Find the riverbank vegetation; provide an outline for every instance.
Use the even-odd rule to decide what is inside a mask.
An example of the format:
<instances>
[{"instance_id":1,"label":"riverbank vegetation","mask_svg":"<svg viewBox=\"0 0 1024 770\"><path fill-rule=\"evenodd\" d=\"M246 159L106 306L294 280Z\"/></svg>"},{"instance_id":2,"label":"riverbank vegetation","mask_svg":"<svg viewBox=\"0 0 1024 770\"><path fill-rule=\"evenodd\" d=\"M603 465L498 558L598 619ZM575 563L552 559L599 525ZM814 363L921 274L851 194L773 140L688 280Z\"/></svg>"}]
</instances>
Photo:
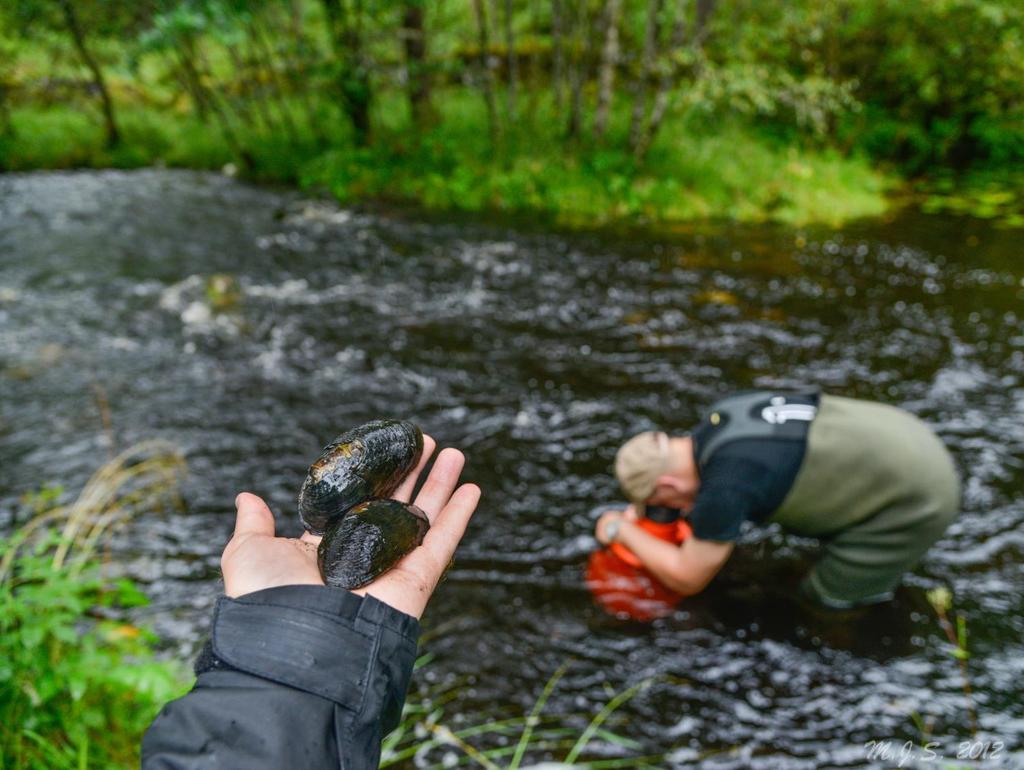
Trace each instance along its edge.
<instances>
[{"instance_id":1,"label":"riverbank vegetation","mask_svg":"<svg viewBox=\"0 0 1024 770\"><path fill-rule=\"evenodd\" d=\"M533 757L543 757L543 764L528 766L589 770L616 770L623 768L654 770L664 762L664 755L641 755L638 742L610 728L608 724L618 709L652 683L644 681L618 693L610 694L608 700L592 714L547 714L545 708L561 678L571 666L571 660L558 669L547 681L528 714L506 718L488 719L471 725L452 728L445 721L445 705L462 687L433 687L406 703L400 725L383 740L380 769L410 765L428 770L444 770L461 766L478 767L484 770L518 770ZM580 759L595 750L590 744L601 744L602 750L592 758ZM425 654L417 663L417 667L430 660Z\"/></svg>"},{"instance_id":2,"label":"riverbank vegetation","mask_svg":"<svg viewBox=\"0 0 1024 770\"><path fill-rule=\"evenodd\" d=\"M0 541L0 767L4 770L55 770L138 766L140 736L162 705L185 690L187 677L183 666L156 660L153 635L127 621L129 609L145 603L145 597L131 581L115 576L100 557L98 549L106 536L140 512L175 503L173 493L184 462L179 454L166 444L153 442L133 447L100 468L73 503L61 505L62 491L52 486L23 499L31 518Z\"/></svg>"},{"instance_id":3,"label":"riverbank vegetation","mask_svg":"<svg viewBox=\"0 0 1024 770\"><path fill-rule=\"evenodd\" d=\"M927 196L931 208L979 213L1019 224L1024 156L1024 13L1014 0L952 0L913 5L892 0L797 2L738 0L396 0L369 4L354 0L142 0L11 0L0 13L0 168L13 169L159 165L235 169L249 177L324 186L345 201L399 200L441 209L518 211L569 224L620 220L666 222L712 217L832 222L882 212L893 192Z\"/></svg>"}]
</instances>

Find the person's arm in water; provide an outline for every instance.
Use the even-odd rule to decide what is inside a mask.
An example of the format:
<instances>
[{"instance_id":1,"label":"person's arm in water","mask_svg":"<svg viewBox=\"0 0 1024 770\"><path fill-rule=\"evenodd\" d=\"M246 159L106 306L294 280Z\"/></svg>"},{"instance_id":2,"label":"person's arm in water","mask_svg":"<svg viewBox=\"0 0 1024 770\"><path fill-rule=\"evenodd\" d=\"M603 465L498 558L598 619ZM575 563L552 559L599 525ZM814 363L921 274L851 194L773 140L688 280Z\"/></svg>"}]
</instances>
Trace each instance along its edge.
<instances>
[{"instance_id":1,"label":"person's arm in water","mask_svg":"<svg viewBox=\"0 0 1024 770\"><path fill-rule=\"evenodd\" d=\"M614 540L627 547L656 578L669 588L687 597L701 592L723 566L732 552L735 543L700 540L690 536L682 545L675 545L660 539L635 524L636 517L629 508L625 513L610 512L603 515L599 521L596 530L597 539L604 545L610 544L605 529L612 520L619 519L620 523Z\"/></svg>"},{"instance_id":2,"label":"person's arm in water","mask_svg":"<svg viewBox=\"0 0 1024 770\"><path fill-rule=\"evenodd\" d=\"M432 525L422 545L407 555L398 565L365 587L352 592L323 585L315 558L319 538L306 533L299 539L275 537L274 517L262 499L250 494L238 495L235 532L221 559L226 595L217 602L211 640L196 663L198 679L190 693L163 708L143 738L142 770L196 770L214 768L278 769L283 768L367 770L378 767L381 739L397 725L416 656L418 620L449 563L479 500L480 490L470 483L456 488L465 458L455 449L442 450L415 503L427 513ZM408 501L419 475L434 450L434 441L425 435L422 460L393 496Z\"/></svg>"}]
</instances>

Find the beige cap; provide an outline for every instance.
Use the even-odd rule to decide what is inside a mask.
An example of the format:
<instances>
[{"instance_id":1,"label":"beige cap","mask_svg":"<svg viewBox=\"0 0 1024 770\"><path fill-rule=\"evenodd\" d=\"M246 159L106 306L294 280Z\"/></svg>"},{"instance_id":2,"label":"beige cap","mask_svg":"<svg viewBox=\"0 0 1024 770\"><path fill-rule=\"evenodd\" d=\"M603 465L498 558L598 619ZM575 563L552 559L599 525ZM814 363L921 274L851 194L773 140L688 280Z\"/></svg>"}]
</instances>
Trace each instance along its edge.
<instances>
[{"instance_id":1,"label":"beige cap","mask_svg":"<svg viewBox=\"0 0 1024 770\"><path fill-rule=\"evenodd\" d=\"M639 434L627 441L617 452L615 463L615 473L624 492L633 504L642 504L655 490L657 478L668 472L671 459L669 436L664 432L648 431Z\"/></svg>"}]
</instances>

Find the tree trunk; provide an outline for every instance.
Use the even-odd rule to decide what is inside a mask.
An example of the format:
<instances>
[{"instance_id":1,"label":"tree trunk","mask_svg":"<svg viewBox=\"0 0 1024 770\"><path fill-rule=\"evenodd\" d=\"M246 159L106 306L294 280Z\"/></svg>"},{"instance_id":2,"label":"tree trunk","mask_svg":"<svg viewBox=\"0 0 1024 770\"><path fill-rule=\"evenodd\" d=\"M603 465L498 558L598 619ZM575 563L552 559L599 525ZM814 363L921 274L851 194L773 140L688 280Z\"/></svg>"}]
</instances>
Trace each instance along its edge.
<instances>
[{"instance_id":1,"label":"tree trunk","mask_svg":"<svg viewBox=\"0 0 1024 770\"><path fill-rule=\"evenodd\" d=\"M262 130L269 132L267 117L254 108L253 104L262 106L262 102L256 99L248 98L250 93L247 85L245 90L239 89L235 103L230 100L230 95L225 93L222 97L223 101L240 120L243 125L256 129L262 126ZM247 75L249 67L238 51L235 46L227 46L226 49L236 73L240 75L246 84L251 80ZM203 61L205 74L212 80L211 70L207 62ZM206 89L212 93L215 89Z\"/></svg>"},{"instance_id":2,"label":"tree trunk","mask_svg":"<svg viewBox=\"0 0 1024 770\"><path fill-rule=\"evenodd\" d=\"M499 135L493 81L489 60L490 56L490 47L486 12L483 0L473 0L473 5L478 27L478 43L480 50L480 60L482 71L482 85L487 109L489 130L492 145L496 145Z\"/></svg>"},{"instance_id":3,"label":"tree trunk","mask_svg":"<svg viewBox=\"0 0 1024 770\"><path fill-rule=\"evenodd\" d=\"M342 90L350 119L353 125L355 142L358 146L364 147L369 145L371 134L371 122L370 118L371 100L371 92L367 73L360 68L351 77L346 79L342 86Z\"/></svg>"},{"instance_id":4,"label":"tree trunk","mask_svg":"<svg viewBox=\"0 0 1024 770\"><path fill-rule=\"evenodd\" d=\"M607 0L605 18L606 22L605 35L599 78L598 102L595 114L593 132L595 139L599 140L603 138L607 128L613 96L615 73L620 53L618 28L622 5L621 0Z\"/></svg>"},{"instance_id":5,"label":"tree trunk","mask_svg":"<svg viewBox=\"0 0 1024 770\"><path fill-rule=\"evenodd\" d=\"M208 120L209 107L206 95L191 62L186 62L185 57L180 48L175 45L174 50L179 65L175 68L178 73L182 84L191 97L201 123L206 124Z\"/></svg>"},{"instance_id":6,"label":"tree trunk","mask_svg":"<svg viewBox=\"0 0 1024 770\"><path fill-rule=\"evenodd\" d=\"M710 29L708 23L711 16L717 3L717 0L696 0L696 15L694 25L694 45L698 47L702 46L709 33Z\"/></svg>"},{"instance_id":7,"label":"tree trunk","mask_svg":"<svg viewBox=\"0 0 1024 770\"><path fill-rule=\"evenodd\" d=\"M370 113L372 95L368 73L363 61L361 21L361 6L357 2L356 19L349 19L340 0L321 0L327 19L331 42L336 58L342 64L338 85L345 111L353 127L355 143L359 146L369 145L371 128Z\"/></svg>"},{"instance_id":8,"label":"tree trunk","mask_svg":"<svg viewBox=\"0 0 1024 770\"><path fill-rule=\"evenodd\" d=\"M570 103L570 112L567 127L567 138L572 139L578 138L583 132L583 90L586 42L589 38L589 23L587 11L587 3L577 1L575 18L572 53L569 69Z\"/></svg>"},{"instance_id":9,"label":"tree trunk","mask_svg":"<svg viewBox=\"0 0 1024 770\"><path fill-rule=\"evenodd\" d=\"M406 0L403 11L402 24L402 39L404 50L408 96L414 123L419 128L425 127L431 120L429 75L427 69L426 37L424 23L423 0Z\"/></svg>"},{"instance_id":10,"label":"tree trunk","mask_svg":"<svg viewBox=\"0 0 1024 770\"><path fill-rule=\"evenodd\" d=\"M672 57L675 51L682 47L685 39L688 0L679 0L667 55L668 61L664 63L651 114L646 129L641 134L637 143L633 148L634 156L639 162L644 159L660 127L668 108L676 68Z\"/></svg>"},{"instance_id":11,"label":"tree trunk","mask_svg":"<svg viewBox=\"0 0 1024 770\"><path fill-rule=\"evenodd\" d=\"M565 55L564 47L563 14L562 0L552 0L552 19L551 28L553 55L553 70L552 83L554 94L554 102L556 114L561 112L564 99Z\"/></svg>"},{"instance_id":12,"label":"tree trunk","mask_svg":"<svg viewBox=\"0 0 1024 770\"><path fill-rule=\"evenodd\" d=\"M205 104L214 115L229 148L242 162L245 168L251 170L254 164L252 156L242 145L227 115L214 94L206 89L191 58L195 52L190 42L185 48L186 54L178 47L174 48L180 68L185 75L185 79L191 83L191 89L197 102Z\"/></svg>"},{"instance_id":13,"label":"tree trunk","mask_svg":"<svg viewBox=\"0 0 1024 770\"><path fill-rule=\"evenodd\" d=\"M83 31L71 0L57 0L63 13L65 23L72 38L76 49L84 64L90 71L95 85L100 94L104 118L108 148L114 148L120 141L120 134L116 121L113 103L100 67L88 48Z\"/></svg>"},{"instance_id":14,"label":"tree trunk","mask_svg":"<svg viewBox=\"0 0 1024 770\"><path fill-rule=\"evenodd\" d=\"M247 25L247 30L255 41L258 50L257 57L262 53L262 66L266 68L269 80L277 94L276 104L277 110L285 127L285 130L293 144L299 144L299 134L296 122L288 106L285 87L277 72L274 53L267 39L262 32L257 21L253 21Z\"/></svg>"},{"instance_id":15,"label":"tree trunk","mask_svg":"<svg viewBox=\"0 0 1024 770\"><path fill-rule=\"evenodd\" d=\"M538 112L538 105L545 97L543 78L546 65L537 51L526 51L523 61L527 66L527 70L524 76L524 81L530 83L524 90L527 96L526 111L529 116L535 116ZM528 16L526 26L529 33L539 37L541 34L538 21L543 13L542 8L549 0L528 0Z\"/></svg>"},{"instance_id":16,"label":"tree trunk","mask_svg":"<svg viewBox=\"0 0 1024 770\"><path fill-rule=\"evenodd\" d=\"M250 97L249 102L255 106L255 111L260 117L268 134L272 135L278 132L278 125L271 112L267 101L264 97L264 89L259 77L260 63L255 51L254 42L251 35L246 35L245 39L247 43L246 59L241 58L234 53L234 46L229 46L234 63L242 77L242 82L246 84ZM250 77L245 77L247 69Z\"/></svg>"},{"instance_id":17,"label":"tree trunk","mask_svg":"<svg viewBox=\"0 0 1024 770\"><path fill-rule=\"evenodd\" d=\"M13 136L14 132L10 114L10 108L8 102L8 85L0 79L0 136Z\"/></svg>"},{"instance_id":18,"label":"tree trunk","mask_svg":"<svg viewBox=\"0 0 1024 770\"><path fill-rule=\"evenodd\" d=\"M634 151L640 142L643 126L643 120L646 115L649 98L649 78L654 65L655 52L658 35L659 19L662 10L663 0L648 0L647 14L643 47L643 51L634 89L634 102L629 133L629 147Z\"/></svg>"},{"instance_id":19,"label":"tree trunk","mask_svg":"<svg viewBox=\"0 0 1024 770\"><path fill-rule=\"evenodd\" d=\"M369 145L371 136L371 116L372 94L369 68L365 58L363 28L364 11L363 0L355 0L354 10L355 14L354 22L350 27L350 35L347 41L347 46L352 52L353 74L349 81L349 89L350 101L353 106L353 123L356 127L356 139L360 146Z\"/></svg>"},{"instance_id":20,"label":"tree trunk","mask_svg":"<svg viewBox=\"0 0 1024 770\"><path fill-rule=\"evenodd\" d=\"M308 81L303 76L303 61L314 56L314 48L308 45L303 29L303 10L300 0L290 0L289 11L290 40L282 80L301 102L302 110L305 114L305 120L318 146L325 145L325 134L318 118L316 107L311 99ZM267 33L265 26L260 24L261 34L268 40L274 37Z\"/></svg>"},{"instance_id":21,"label":"tree trunk","mask_svg":"<svg viewBox=\"0 0 1024 770\"><path fill-rule=\"evenodd\" d=\"M513 0L504 0L504 11L507 77L507 119L514 122L516 118L516 97L518 73L513 24Z\"/></svg>"},{"instance_id":22,"label":"tree trunk","mask_svg":"<svg viewBox=\"0 0 1024 770\"><path fill-rule=\"evenodd\" d=\"M292 39L296 40L300 40L303 35L304 16L302 0L289 0L288 5L290 33Z\"/></svg>"}]
</instances>

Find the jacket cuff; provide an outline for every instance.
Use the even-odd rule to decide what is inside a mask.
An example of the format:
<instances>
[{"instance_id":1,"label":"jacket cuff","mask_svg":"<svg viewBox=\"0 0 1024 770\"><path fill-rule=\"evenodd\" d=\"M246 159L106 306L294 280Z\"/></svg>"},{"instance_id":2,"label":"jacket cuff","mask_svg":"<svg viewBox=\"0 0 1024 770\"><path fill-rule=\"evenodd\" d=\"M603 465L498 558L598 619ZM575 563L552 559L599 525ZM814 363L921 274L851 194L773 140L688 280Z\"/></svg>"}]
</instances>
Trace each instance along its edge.
<instances>
[{"instance_id":1,"label":"jacket cuff","mask_svg":"<svg viewBox=\"0 0 1024 770\"><path fill-rule=\"evenodd\" d=\"M345 590L328 586L296 585L267 589L235 598L221 597L216 604L209 657L205 650L196 665L208 669L228 667L328 699L354 713L362 711L368 690L372 700L398 701L399 711L415 661L419 622L372 597L360 597Z\"/></svg>"}]
</instances>

